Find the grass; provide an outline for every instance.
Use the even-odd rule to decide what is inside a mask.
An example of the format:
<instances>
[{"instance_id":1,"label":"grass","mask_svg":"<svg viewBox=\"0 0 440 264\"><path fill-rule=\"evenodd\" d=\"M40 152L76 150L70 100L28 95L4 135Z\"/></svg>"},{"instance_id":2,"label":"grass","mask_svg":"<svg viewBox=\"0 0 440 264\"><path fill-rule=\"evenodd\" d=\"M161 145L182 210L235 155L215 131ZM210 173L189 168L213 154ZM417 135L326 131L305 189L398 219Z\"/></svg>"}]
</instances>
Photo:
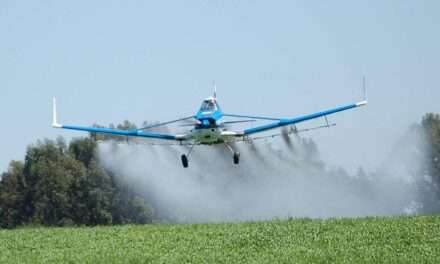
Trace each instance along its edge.
<instances>
[{"instance_id":1,"label":"grass","mask_svg":"<svg viewBox=\"0 0 440 264\"><path fill-rule=\"evenodd\" d=\"M314 220L304 219L282 221L252 222L233 224L156 225L83 228L28 228L13 230L0 230L0 263L185 263L360 263L440 263L440 216L421 216L413 217Z\"/></svg>"}]
</instances>

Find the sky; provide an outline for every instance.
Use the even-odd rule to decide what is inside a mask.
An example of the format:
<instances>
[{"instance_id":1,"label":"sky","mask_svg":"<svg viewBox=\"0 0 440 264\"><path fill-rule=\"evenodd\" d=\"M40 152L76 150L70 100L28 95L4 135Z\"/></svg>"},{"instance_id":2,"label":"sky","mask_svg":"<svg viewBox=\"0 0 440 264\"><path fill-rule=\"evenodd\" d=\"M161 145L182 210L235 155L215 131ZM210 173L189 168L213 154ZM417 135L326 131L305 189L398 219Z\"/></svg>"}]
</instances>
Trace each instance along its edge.
<instances>
[{"instance_id":1,"label":"sky","mask_svg":"<svg viewBox=\"0 0 440 264\"><path fill-rule=\"evenodd\" d=\"M51 97L57 96L60 122L72 124L115 123L128 119L140 124L144 120L164 121L194 114L203 98L212 95L212 80L217 82L218 97L223 110L230 113L291 117L361 100L362 75L367 78L369 106L331 116L330 120L337 123L337 127L306 133L318 143L324 160L332 166L340 166L352 170L360 166L372 170L383 162L393 145L411 124L419 122L425 112L440 112L440 89L439 72L440 66L439 1L372 1L222 1L218 0L206 1L31 1L1 0L0 5L0 115L2 123L0 142L0 171L5 171L11 159L22 160L28 145L44 138L54 139L59 135L69 138L83 136L85 133L51 129Z\"/></svg>"}]
</instances>

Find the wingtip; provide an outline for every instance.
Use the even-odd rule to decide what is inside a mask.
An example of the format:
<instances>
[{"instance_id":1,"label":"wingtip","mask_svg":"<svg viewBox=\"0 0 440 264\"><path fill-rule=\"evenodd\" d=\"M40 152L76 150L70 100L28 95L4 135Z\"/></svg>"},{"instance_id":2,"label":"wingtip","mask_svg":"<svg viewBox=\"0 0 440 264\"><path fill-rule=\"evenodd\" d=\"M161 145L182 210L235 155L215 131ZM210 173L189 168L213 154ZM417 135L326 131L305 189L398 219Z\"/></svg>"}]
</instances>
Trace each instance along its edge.
<instances>
[{"instance_id":1,"label":"wingtip","mask_svg":"<svg viewBox=\"0 0 440 264\"><path fill-rule=\"evenodd\" d=\"M52 127L57 128L62 128L62 125L58 123L57 116L56 99L56 97L53 97L53 114Z\"/></svg>"},{"instance_id":2,"label":"wingtip","mask_svg":"<svg viewBox=\"0 0 440 264\"><path fill-rule=\"evenodd\" d=\"M357 103L356 104L357 107L364 106L368 104L368 102L369 101L365 100Z\"/></svg>"}]
</instances>

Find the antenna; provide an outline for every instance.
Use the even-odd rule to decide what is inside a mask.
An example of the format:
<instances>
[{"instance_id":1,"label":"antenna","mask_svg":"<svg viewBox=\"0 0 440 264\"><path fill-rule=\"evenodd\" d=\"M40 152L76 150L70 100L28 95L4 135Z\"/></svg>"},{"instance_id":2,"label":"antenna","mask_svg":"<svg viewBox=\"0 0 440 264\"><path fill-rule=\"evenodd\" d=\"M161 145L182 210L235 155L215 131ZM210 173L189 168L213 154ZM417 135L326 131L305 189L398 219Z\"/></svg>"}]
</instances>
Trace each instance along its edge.
<instances>
[{"instance_id":1,"label":"antenna","mask_svg":"<svg viewBox=\"0 0 440 264\"><path fill-rule=\"evenodd\" d=\"M213 82L214 92L213 96L216 100L217 94L217 89L215 79Z\"/></svg>"}]
</instances>

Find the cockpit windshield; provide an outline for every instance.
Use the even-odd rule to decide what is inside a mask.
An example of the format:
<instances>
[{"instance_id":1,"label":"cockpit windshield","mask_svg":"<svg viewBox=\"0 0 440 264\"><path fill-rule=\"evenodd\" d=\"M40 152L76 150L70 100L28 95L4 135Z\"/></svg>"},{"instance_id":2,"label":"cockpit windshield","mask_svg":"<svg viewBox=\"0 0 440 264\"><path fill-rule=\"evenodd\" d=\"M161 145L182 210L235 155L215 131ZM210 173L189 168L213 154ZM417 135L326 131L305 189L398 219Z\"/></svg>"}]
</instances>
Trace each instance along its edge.
<instances>
[{"instance_id":1,"label":"cockpit windshield","mask_svg":"<svg viewBox=\"0 0 440 264\"><path fill-rule=\"evenodd\" d=\"M216 105L214 101L215 100L205 100L202 104L201 108L199 109L203 112L214 112L216 109Z\"/></svg>"}]
</instances>

